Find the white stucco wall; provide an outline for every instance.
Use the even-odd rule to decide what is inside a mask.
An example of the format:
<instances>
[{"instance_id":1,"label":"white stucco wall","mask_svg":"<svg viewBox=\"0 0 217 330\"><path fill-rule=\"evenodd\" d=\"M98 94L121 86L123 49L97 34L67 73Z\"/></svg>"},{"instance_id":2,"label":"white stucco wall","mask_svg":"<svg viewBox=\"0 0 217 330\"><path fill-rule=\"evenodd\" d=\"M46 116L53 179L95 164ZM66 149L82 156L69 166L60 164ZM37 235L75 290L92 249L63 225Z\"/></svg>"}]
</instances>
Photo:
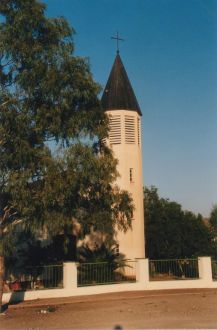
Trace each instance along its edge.
<instances>
[{"instance_id":1,"label":"white stucco wall","mask_svg":"<svg viewBox=\"0 0 217 330\"><path fill-rule=\"evenodd\" d=\"M117 168L120 175L117 180L117 184L120 188L128 191L132 196L134 202L135 208L132 224L132 230L128 230L127 233L118 232L117 238L121 252L125 255L127 259L144 258L145 254L144 229L144 219L143 196L143 186L142 163L141 131L141 122L139 114L135 111L119 110L106 111L108 116L121 116L121 144L110 144L110 138L107 142L111 147L114 153L114 157L119 160ZM135 126L135 143L126 143L125 132L125 116L130 116L134 118ZM130 182L130 169L133 169L133 182ZM140 125L139 130L139 141L138 138L138 120Z\"/></svg>"},{"instance_id":2,"label":"white stucco wall","mask_svg":"<svg viewBox=\"0 0 217 330\"><path fill-rule=\"evenodd\" d=\"M117 292L135 291L154 290L183 289L217 288L217 282L212 279L211 257L202 257L198 259L199 273L199 279L184 280L150 281L149 278L149 264L148 259L138 259L136 269L136 282L132 283L128 283L104 285L99 285L83 287L77 287L77 268L76 263L69 262L64 264L63 289L42 290L28 291L24 292L6 293L3 294L3 302L5 303L23 300L30 300L48 298L52 298L76 296L90 295L97 294Z\"/></svg>"}]
</instances>

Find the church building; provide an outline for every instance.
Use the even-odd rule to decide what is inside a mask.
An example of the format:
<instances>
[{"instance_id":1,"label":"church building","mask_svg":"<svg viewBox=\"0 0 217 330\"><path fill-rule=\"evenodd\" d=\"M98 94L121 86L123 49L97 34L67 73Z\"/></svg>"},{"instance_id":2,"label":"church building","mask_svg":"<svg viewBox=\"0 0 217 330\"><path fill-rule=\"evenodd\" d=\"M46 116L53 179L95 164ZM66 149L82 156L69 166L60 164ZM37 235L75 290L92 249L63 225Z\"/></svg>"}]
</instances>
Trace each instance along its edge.
<instances>
[{"instance_id":1,"label":"church building","mask_svg":"<svg viewBox=\"0 0 217 330\"><path fill-rule=\"evenodd\" d=\"M130 228L126 233L118 231L117 242L119 246L119 252L125 255L125 259L144 258L145 254L144 229L143 185L142 172L141 125L141 119L142 113L123 64L118 50L105 88L102 97L102 106L104 110L109 117L109 136L107 141L108 145L112 148L114 156L118 161L117 169L120 175L117 180L117 184L121 189L126 190L131 194L135 208L132 223L132 231Z\"/></svg>"}]
</instances>

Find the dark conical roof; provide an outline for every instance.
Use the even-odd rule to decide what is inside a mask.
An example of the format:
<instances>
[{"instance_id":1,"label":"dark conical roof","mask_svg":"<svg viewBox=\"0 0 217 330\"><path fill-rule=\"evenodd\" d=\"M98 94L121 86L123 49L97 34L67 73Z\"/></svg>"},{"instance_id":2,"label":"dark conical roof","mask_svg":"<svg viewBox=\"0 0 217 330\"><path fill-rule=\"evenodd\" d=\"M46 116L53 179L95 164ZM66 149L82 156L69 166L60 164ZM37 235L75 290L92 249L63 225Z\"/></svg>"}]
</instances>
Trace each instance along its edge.
<instances>
[{"instance_id":1,"label":"dark conical roof","mask_svg":"<svg viewBox=\"0 0 217 330\"><path fill-rule=\"evenodd\" d=\"M127 74L120 57L119 53L117 53L112 69L101 99L103 110L115 110L124 109L138 112L140 116L142 114L140 108L129 80Z\"/></svg>"}]
</instances>

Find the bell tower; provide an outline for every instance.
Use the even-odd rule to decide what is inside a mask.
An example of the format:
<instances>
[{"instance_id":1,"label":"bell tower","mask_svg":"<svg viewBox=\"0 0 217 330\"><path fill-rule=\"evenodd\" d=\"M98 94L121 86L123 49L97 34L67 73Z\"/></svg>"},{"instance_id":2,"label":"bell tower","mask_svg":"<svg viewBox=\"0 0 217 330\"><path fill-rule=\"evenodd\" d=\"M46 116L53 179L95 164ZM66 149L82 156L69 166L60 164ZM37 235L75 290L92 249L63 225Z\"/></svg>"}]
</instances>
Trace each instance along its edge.
<instances>
[{"instance_id":1,"label":"bell tower","mask_svg":"<svg viewBox=\"0 0 217 330\"><path fill-rule=\"evenodd\" d=\"M117 169L120 175L117 180L117 184L120 188L128 191L132 196L135 208L132 223L132 231L130 228L126 233L118 232L117 239L119 246L119 251L125 255L126 259L144 258L145 254L144 229L143 187L142 170L141 128L141 118L142 114L130 82L123 64L118 50L105 88L102 97L102 106L105 112L109 117L109 136L107 142L112 149L115 157L118 161L118 165Z\"/></svg>"}]
</instances>

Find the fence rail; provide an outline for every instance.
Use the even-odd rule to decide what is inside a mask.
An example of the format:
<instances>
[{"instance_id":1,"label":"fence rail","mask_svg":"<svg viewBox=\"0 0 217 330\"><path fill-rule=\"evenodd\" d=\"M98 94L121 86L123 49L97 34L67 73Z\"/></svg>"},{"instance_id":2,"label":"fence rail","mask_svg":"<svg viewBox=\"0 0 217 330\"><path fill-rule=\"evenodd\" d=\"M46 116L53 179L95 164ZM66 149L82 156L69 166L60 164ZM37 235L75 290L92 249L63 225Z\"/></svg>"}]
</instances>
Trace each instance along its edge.
<instances>
[{"instance_id":1,"label":"fence rail","mask_svg":"<svg viewBox=\"0 0 217 330\"><path fill-rule=\"evenodd\" d=\"M196 259L168 259L166 260L149 260L149 272L150 280L163 280L161 281L170 280L177 280L194 279L199 279L198 260Z\"/></svg>"},{"instance_id":2,"label":"fence rail","mask_svg":"<svg viewBox=\"0 0 217 330\"><path fill-rule=\"evenodd\" d=\"M60 265L37 266L35 267L26 267L25 270L15 275L6 273L4 284L4 292L11 291L23 291L38 290L56 288L63 288L63 264Z\"/></svg>"},{"instance_id":3,"label":"fence rail","mask_svg":"<svg viewBox=\"0 0 217 330\"><path fill-rule=\"evenodd\" d=\"M77 280L78 286L87 286L96 285L111 284L127 282L136 282L136 261L129 260L122 263L110 263L106 262L96 263L83 263L77 264L77 272L78 276Z\"/></svg>"},{"instance_id":4,"label":"fence rail","mask_svg":"<svg viewBox=\"0 0 217 330\"><path fill-rule=\"evenodd\" d=\"M217 281L217 260L211 260L212 270L212 279L215 281Z\"/></svg>"}]
</instances>

